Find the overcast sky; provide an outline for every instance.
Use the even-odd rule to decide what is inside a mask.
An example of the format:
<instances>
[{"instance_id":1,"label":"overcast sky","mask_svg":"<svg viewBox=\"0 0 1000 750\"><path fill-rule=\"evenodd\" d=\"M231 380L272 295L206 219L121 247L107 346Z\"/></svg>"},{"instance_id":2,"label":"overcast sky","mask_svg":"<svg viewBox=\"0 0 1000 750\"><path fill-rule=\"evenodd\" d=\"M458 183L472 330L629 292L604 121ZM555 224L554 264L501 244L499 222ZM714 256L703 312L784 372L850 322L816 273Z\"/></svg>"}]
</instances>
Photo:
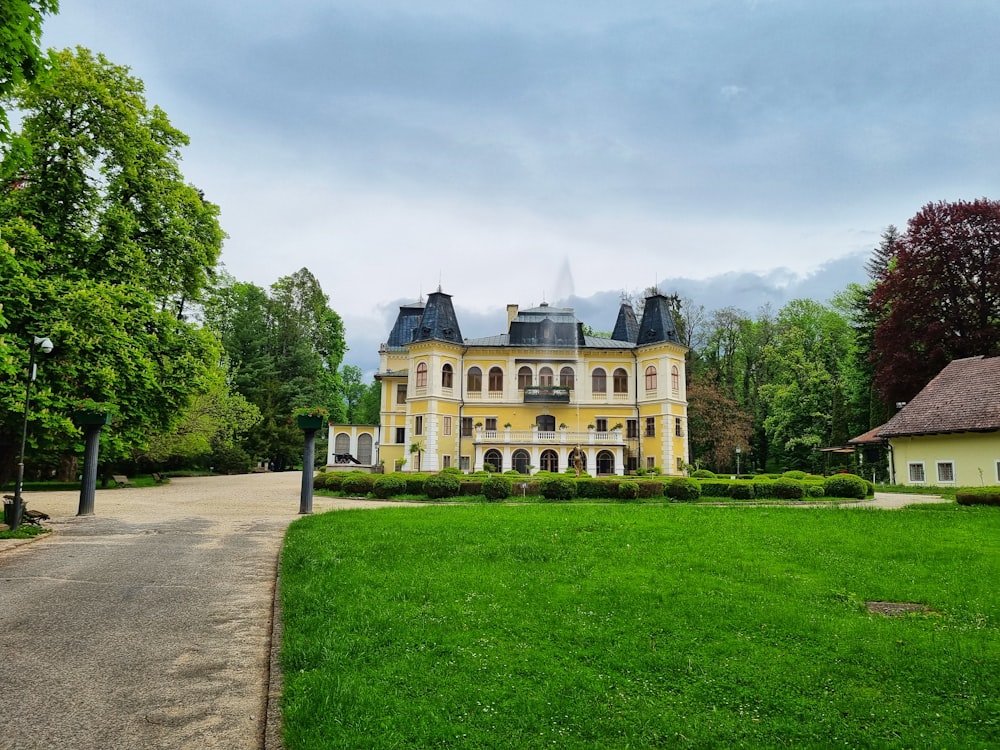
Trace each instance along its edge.
<instances>
[{"instance_id":1,"label":"overcast sky","mask_svg":"<svg viewBox=\"0 0 1000 750\"><path fill-rule=\"evenodd\" d=\"M618 295L659 283L663 291L693 295L710 310L731 303L752 311L769 298L778 308L791 296L823 296L863 276L862 263L888 224L901 227L928 201L996 197L1000 143L1000 2L953 0L615 0L506 0L62 0L62 12L45 22L45 46L84 46L122 64L145 82L149 104L158 104L191 140L183 161L184 175L219 206L227 240L222 259L233 276L265 287L304 266L314 272L348 327L349 361L370 370L399 303L440 287L454 297L465 336L501 333L506 303L564 302L595 311L607 300L610 320L583 318L597 328L612 328Z\"/></svg>"}]
</instances>

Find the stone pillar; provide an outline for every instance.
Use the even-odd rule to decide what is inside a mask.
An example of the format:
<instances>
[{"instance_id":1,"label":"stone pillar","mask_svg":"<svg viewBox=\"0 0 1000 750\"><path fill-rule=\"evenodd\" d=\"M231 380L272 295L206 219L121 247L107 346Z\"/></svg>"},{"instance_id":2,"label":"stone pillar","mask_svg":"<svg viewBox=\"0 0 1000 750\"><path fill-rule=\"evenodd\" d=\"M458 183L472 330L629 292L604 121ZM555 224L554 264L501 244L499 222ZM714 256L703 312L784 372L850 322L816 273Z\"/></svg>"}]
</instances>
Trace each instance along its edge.
<instances>
[{"instance_id":1,"label":"stone pillar","mask_svg":"<svg viewBox=\"0 0 1000 750\"><path fill-rule=\"evenodd\" d=\"M317 428L304 428L305 441L303 459L303 466L300 497L300 505L299 514L312 514L314 461L315 457L315 445Z\"/></svg>"},{"instance_id":2,"label":"stone pillar","mask_svg":"<svg viewBox=\"0 0 1000 750\"><path fill-rule=\"evenodd\" d=\"M85 445L85 454L78 511L77 516L94 515L95 497L100 439L102 424L87 424L82 426L84 431Z\"/></svg>"}]
</instances>

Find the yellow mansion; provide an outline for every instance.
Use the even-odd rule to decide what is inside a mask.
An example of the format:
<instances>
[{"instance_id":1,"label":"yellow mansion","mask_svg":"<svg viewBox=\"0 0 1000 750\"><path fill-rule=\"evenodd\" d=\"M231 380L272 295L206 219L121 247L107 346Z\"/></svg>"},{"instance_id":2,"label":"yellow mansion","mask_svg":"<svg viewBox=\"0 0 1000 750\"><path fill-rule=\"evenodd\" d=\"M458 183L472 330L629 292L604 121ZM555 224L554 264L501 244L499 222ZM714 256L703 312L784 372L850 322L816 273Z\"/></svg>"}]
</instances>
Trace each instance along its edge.
<instances>
[{"instance_id":1,"label":"yellow mansion","mask_svg":"<svg viewBox=\"0 0 1000 750\"><path fill-rule=\"evenodd\" d=\"M513 469L528 474L540 469L559 472L575 466L577 451L583 468L593 475L620 475L639 468L659 468L663 473L681 474L688 459L684 347L679 341L666 297L656 294L646 298L640 320L628 303L622 303L611 338L586 336L572 309L543 305L523 310L507 305L507 332L483 338L463 339L450 296L438 290L422 302L402 306L387 341L380 348L381 424L378 428L331 426L331 465L337 454L348 458L357 449L368 464L382 464L385 471L435 471L454 466L464 471Z\"/></svg>"}]
</instances>

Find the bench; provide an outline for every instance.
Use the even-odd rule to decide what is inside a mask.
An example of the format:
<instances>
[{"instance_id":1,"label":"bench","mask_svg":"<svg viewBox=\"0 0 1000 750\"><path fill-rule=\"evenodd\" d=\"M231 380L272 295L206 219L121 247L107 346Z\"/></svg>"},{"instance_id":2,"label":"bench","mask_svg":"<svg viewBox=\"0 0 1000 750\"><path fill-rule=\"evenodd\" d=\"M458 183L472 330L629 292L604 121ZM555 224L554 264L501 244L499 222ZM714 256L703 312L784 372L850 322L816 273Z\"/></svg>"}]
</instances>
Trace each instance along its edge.
<instances>
[{"instance_id":1,"label":"bench","mask_svg":"<svg viewBox=\"0 0 1000 750\"><path fill-rule=\"evenodd\" d=\"M117 487L128 487L129 483L128 477L124 475L112 475L112 479Z\"/></svg>"},{"instance_id":2,"label":"bench","mask_svg":"<svg viewBox=\"0 0 1000 750\"><path fill-rule=\"evenodd\" d=\"M50 516L42 511L28 510L26 503L22 497L21 503L22 507L21 519L21 523L34 525L40 527L42 521L49 520ZM5 505L12 505L15 498L15 495L3 495Z\"/></svg>"}]
</instances>

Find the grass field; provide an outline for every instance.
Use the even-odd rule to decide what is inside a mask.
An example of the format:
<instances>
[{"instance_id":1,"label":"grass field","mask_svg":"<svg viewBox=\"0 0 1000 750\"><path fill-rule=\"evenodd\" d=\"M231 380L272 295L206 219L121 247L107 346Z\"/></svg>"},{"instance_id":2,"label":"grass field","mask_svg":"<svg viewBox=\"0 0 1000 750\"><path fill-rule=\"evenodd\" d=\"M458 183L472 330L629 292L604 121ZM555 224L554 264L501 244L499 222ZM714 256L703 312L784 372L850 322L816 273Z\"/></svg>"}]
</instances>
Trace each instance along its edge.
<instances>
[{"instance_id":1,"label":"grass field","mask_svg":"<svg viewBox=\"0 0 1000 750\"><path fill-rule=\"evenodd\" d=\"M870 747L1000 747L1000 509L933 506L901 511L785 508L726 508L673 505L480 505L335 512L301 519L289 529L282 561L284 716L287 748L410 748ZM892 617L867 612L866 601L920 602L929 612Z\"/></svg>"}]
</instances>

